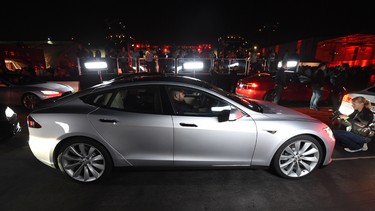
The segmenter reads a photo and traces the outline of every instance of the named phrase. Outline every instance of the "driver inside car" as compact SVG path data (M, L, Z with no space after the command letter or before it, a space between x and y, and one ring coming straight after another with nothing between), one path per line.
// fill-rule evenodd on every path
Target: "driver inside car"
M193 106L187 103L186 104L185 97L185 92L183 89L179 89L177 90L172 90L172 92L173 106L177 114L182 114L186 112L194 112L196 111Z

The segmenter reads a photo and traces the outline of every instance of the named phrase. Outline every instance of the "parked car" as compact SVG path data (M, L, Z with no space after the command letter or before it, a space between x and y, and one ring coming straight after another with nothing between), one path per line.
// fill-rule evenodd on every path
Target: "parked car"
M70 86L57 83L44 81L38 78L27 75L10 72L8 73L0 75L0 102L6 105L15 106L22 106L30 110L34 109L35 105L41 101L50 98L57 97L68 94L73 93L74 89Z
M4 139L8 137L12 136L21 131L21 129L17 113L16 113L9 107L5 105L0 104L0 140Z
M29 145L34 156L48 166L60 169L63 174L75 181L85 183L99 181L109 175L113 167L126 166L132 167L145 166L236 167L269 167L282 177L292 179L303 178L317 169L330 163L335 143L331 129L321 121L291 109L265 101L239 97L209 84L201 80L184 76L142 75L138 77L133 74L130 79L124 78L105 82L37 107L28 115ZM172 98L175 90L179 90L184 97L184 101L194 109L177 113L176 104Z
M248 97L254 99L261 99L269 101L273 101L276 95L275 89L275 85L274 74L264 72L251 75L239 80L236 87L236 94ZM287 84L282 93L280 101L310 101L311 95L312 97L311 79L303 74L293 73L286 73ZM330 98L331 89L329 84L325 84L322 97L321 97L320 101L329 102Z

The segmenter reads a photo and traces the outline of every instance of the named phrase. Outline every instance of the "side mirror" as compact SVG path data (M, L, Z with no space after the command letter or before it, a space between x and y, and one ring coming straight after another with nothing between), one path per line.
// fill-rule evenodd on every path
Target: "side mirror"
M229 120L230 112L230 110L223 110L223 112L222 110L218 116L218 121L220 122L224 122Z

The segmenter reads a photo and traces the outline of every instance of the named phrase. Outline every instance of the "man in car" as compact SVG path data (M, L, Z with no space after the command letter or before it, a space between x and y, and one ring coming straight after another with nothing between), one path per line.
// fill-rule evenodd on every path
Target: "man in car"
M186 112L194 112L194 110L193 106L185 102L185 92L183 89L180 89L176 90L172 90L173 106L177 114L182 114Z

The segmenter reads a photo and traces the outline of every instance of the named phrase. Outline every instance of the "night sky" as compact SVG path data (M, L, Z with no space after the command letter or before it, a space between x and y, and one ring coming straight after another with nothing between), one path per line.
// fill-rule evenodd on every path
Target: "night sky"
M124 21L126 32L140 42L148 42L158 44L180 44L203 43L215 43L219 36L234 34L240 35L251 43L261 43L265 45L313 37L324 37L339 36L357 33L375 34L373 10L368 4L358 0L346 6L342 1L277 1L261 0L260 2L231 0L224 3L217 1L185 1L177 0L172 3L149 3L145 1L138 1L131 4L126 1L113 1L109 0L98 3L92 3L86 4L75 1L50 2L49 4L35 3L20 4L4 3L0 10L0 17L2 21L2 29L0 35L0 41L38 41L48 39L64 41L72 39L84 42L99 43L105 40L106 30L108 21L118 19Z

